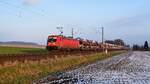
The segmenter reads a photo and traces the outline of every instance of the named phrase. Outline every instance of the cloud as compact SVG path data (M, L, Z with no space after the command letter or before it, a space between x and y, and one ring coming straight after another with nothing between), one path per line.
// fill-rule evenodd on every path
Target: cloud
M26 5L34 5L38 4L43 0L23 0L23 3Z

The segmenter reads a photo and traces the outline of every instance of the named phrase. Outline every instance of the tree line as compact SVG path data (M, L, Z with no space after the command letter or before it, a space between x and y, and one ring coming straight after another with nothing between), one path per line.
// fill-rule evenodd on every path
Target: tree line
M133 45L133 50L148 51L150 50L150 48L148 42L149 41L145 41L144 45L140 45L136 44Z

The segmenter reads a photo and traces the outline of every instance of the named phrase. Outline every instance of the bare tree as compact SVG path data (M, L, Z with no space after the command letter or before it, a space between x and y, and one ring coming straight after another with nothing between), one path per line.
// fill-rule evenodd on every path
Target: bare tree
M123 40L121 39L115 39L114 42L114 44L122 46L125 46L125 44Z

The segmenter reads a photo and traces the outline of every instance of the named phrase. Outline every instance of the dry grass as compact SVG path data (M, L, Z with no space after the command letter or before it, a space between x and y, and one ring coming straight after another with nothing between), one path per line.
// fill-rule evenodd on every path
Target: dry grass
M25 61L25 63L21 63L17 62L18 61L12 63L10 62L5 63L5 65L4 66L0 66L0 84L28 84L32 82L35 80L45 76L51 73L52 73L64 70L69 68L73 68L73 66L77 66L81 64L85 64L91 62L93 62L97 60L101 60L110 57L110 56L122 53L123 52L112 52L107 55L107 56L101 53L93 54L94 55L78 56L73 56L61 57L59 59L56 55L54 59L47 59L39 61Z

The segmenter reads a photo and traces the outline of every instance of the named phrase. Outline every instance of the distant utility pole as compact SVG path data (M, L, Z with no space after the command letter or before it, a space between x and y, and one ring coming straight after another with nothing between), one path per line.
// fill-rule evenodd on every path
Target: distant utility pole
M101 27L102 31L102 44L104 44L104 27Z
M102 35L102 43L103 47L102 48L104 53L105 46L106 48L104 41L104 27L101 27ZM105 52L107 55L107 48Z
M74 38L74 30L73 27L71 33L72 31L72 38Z
M58 31L59 29L60 35L63 35L63 27L57 27Z

